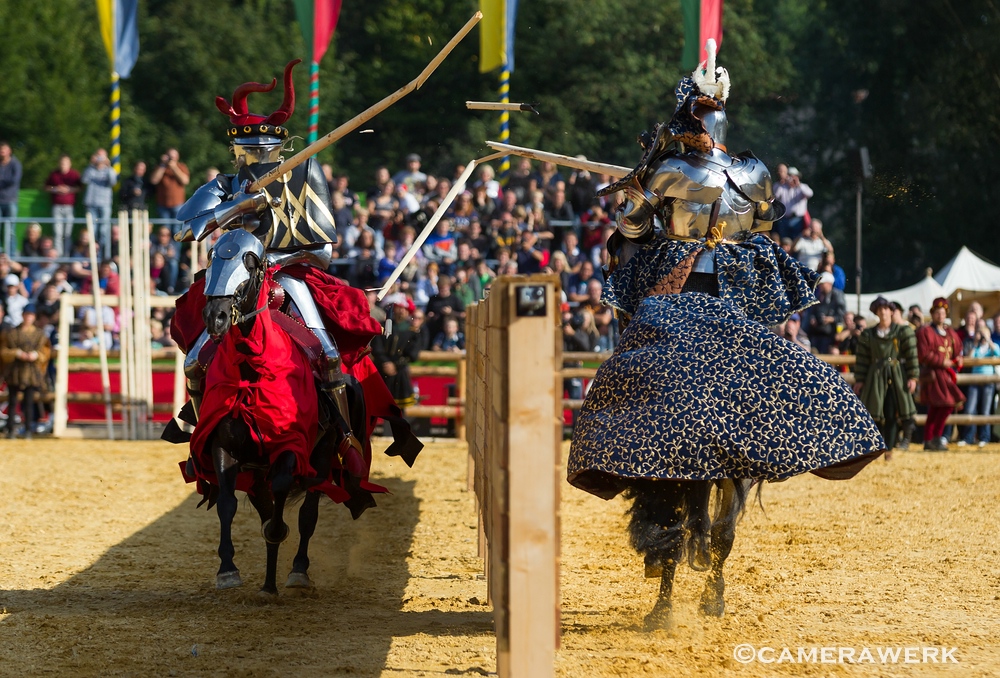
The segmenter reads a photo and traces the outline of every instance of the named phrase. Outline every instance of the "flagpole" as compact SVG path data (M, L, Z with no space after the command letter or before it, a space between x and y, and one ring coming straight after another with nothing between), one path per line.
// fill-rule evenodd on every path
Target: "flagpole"
M112 71L111 76L110 107L111 138L110 161L115 173L120 176L121 171L120 146L120 80L119 75L116 71Z
M308 144L314 143L318 137L319 94L319 86L318 82L319 72L319 64L315 60L311 62L310 71L310 98L309 121Z
M501 104L509 104L509 88L510 72L507 60L505 59L500 72L500 80L499 95ZM506 110L501 110L499 118L500 124L500 139L501 143L509 143L509 112ZM506 186L509 177L510 165L510 161L509 156L505 155L501 159L499 173L499 182L502 186Z

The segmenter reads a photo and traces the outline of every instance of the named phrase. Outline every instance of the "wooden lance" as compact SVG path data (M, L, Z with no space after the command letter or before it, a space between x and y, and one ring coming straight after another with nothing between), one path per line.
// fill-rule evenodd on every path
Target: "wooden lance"
M420 88L460 41L467 35L483 16L478 10L463 27L442 49L420 74L417 78L327 134L292 157L271 170L255 181L249 188L249 192L254 193L303 163L312 156L331 145L368 121L413 91Z

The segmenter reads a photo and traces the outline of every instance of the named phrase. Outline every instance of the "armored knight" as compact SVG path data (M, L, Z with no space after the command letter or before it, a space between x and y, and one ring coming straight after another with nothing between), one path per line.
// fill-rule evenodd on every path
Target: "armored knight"
M645 153L638 166L627 176L602 190L600 196L622 191L625 199L615 214L619 235L635 244L647 243L660 225L667 239L701 244L691 272L703 274L715 274L715 247L720 243L738 243L750 239L753 233L769 231L773 222L784 215L784 206L775 200L770 174L764 164L748 151L732 157L728 152L726 142L728 123L725 104L730 88L729 72L715 66L715 42L709 40L707 64L679 82L675 92L677 104L672 119L639 138ZM625 246L623 253L626 258L632 248Z
M669 594L674 568L685 551L693 568L721 567L728 549L709 517L710 481L775 481L810 471L824 478L850 478L886 448L872 417L837 372L827 364L768 329L816 302L817 273L799 264L762 232L784 213L772 195L770 176L763 164L748 153L731 156L726 148L728 73L715 67L711 43L708 62L678 84L674 116L641 140L645 154L636 169L604 192L624 191L625 201L616 213L617 229L609 240L610 265L603 299L629 321L612 356L599 368L576 422L567 468L569 483L608 500L623 491L632 501L630 528L633 546L644 556L648 576L661 576L661 596L646 622L656 626L669 617Z
M277 84L246 83L236 89L231 103L220 97L215 100L219 110L230 118L231 125L227 132L235 158L236 174L222 174L199 188L177 213L183 227L175 238L180 241L200 241L217 229L244 229L263 244L269 268L305 264L324 270L329 266L337 236L333 218L329 210L330 194L321 169L315 159L310 159L257 192L249 192L250 184L278 165L289 131L284 125L294 110L293 68L300 60L289 62L284 71L284 98L281 108L267 116L248 112L247 97L251 92L270 92ZM357 442L350 429L345 377L338 347L324 325L320 312L306 283L279 270L274 277L290 301L289 309L319 340L323 353L315 370L321 375L320 388L329 395L341 415L345 437L357 448ZM187 386L196 414L200 406L203 380L211 358L203 358L203 350L210 337L205 330L188 352L185 361ZM242 262L218 258L212 266L227 265L242 269Z

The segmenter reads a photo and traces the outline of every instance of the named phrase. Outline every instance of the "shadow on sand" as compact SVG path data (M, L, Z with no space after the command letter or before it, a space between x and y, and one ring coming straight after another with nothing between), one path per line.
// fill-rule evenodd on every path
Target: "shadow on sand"
M277 601L263 603L256 593L263 581L265 549L255 512L243 498L234 523L234 541L244 581L243 588L216 592L218 521L214 511L194 510L198 497L192 496L144 528L107 550L93 565L52 589L0 591L0 620L0 673L88 675L348 675L359 676L380 675L385 668L393 638L421 633L436 636L489 632L492 616L487 612L402 612L404 595L410 576L406 563L421 505L411 481L383 477L392 494L378 497L379 506L353 522L347 510L323 500L317 530L311 544L311 576L317 588L301 594L281 588L297 544L295 517L299 507L293 506L288 517L294 531L281 550L278 576L281 595Z

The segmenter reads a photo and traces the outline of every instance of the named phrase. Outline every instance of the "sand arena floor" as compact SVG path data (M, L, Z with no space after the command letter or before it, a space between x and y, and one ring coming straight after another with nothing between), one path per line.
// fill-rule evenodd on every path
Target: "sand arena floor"
M246 582L242 590L215 591L217 516L200 509L177 469L183 449L160 443L116 443L44 440L0 442L0 676L405 676L480 675L495 671L494 640L477 551L474 500L465 490L465 445L431 443L414 468L377 456L375 478L393 491L356 523L343 508L324 504L311 552L315 591L264 604L255 596L263 577L264 551L254 511L242 501L235 525L236 558ZM902 454L889 464L878 461L851 482L828 482L809 475L764 488L763 505L746 512L727 569L727 616L706 620L695 612L704 576L682 568L676 594L676 629L645 634L638 626L655 597L656 581L643 579L641 561L626 545L623 501L605 502L563 486L563 640L555 665L559 676L1000 676L1000 482L997 478L1000 449ZM958 664L739 664L732 657L740 643L778 648L816 647L955 646ZM295 545L290 540L282 550L279 582L288 571Z

